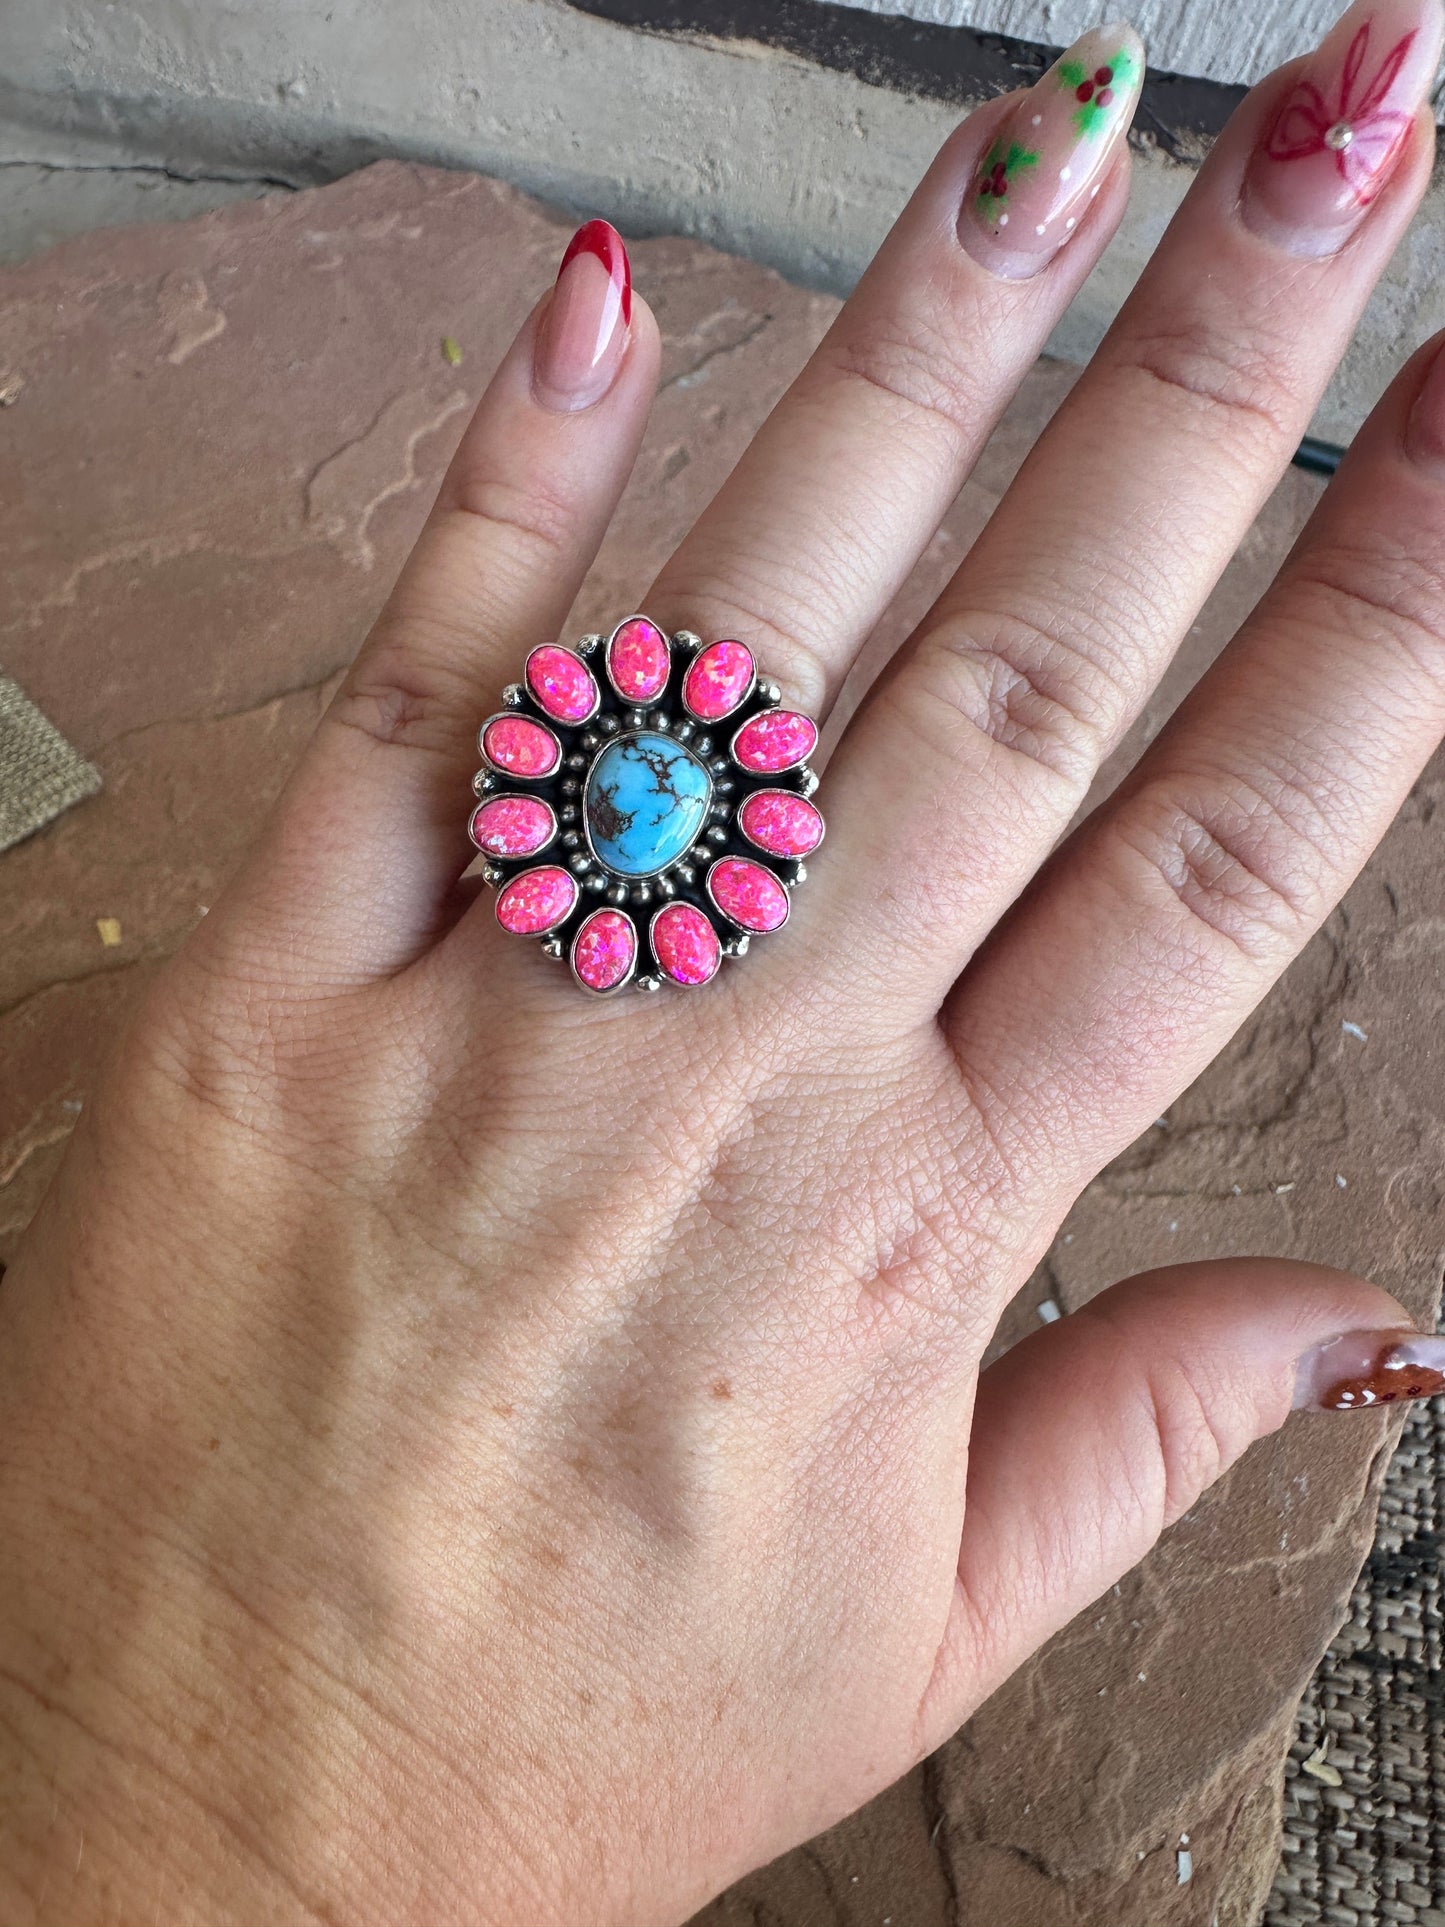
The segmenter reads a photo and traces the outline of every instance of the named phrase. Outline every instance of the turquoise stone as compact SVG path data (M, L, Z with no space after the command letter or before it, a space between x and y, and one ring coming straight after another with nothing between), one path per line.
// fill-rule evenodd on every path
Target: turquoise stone
M704 764L680 742L657 732L640 732L613 740L600 752L587 779L584 803L587 834L594 853L607 867L623 875L638 877L654 874L680 859L694 842L705 821L711 795L711 782Z

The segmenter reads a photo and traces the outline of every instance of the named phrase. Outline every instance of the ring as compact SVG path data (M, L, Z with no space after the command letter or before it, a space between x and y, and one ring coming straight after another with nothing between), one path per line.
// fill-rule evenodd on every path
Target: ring
M712 981L724 959L745 955L752 937L778 931L789 919L791 891L806 877L804 860L823 840L824 819L810 800L819 782L807 763L819 736L812 718L782 707L779 687L758 676L751 650L735 639L711 641L683 629L669 638L647 617L633 614L606 636L588 633L573 649L547 644L531 650L522 681L503 691L504 708L483 722L469 833L486 860L482 878L496 889L496 920L510 934L538 938L549 957L569 960L574 981L591 993L608 996L629 985L655 992L664 982L690 988Z

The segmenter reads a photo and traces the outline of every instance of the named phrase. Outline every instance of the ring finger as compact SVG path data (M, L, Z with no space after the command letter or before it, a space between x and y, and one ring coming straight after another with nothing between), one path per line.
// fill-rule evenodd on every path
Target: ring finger
M793 702L817 715L827 709L860 645L888 607L952 503L1006 404L1110 238L1128 197L1125 138L1141 84L1144 49L1131 28L1110 26L1087 34L1029 91L987 104L950 135L814 354L771 413L714 499L658 575L641 604L662 626L737 637L750 645ZM1109 81L1066 82L1086 70Z

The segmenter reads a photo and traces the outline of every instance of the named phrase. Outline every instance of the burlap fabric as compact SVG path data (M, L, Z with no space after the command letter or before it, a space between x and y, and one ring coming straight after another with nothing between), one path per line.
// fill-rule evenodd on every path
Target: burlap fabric
M38 830L75 803L96 792L102 786L99 771L76 752L14 682L0 672L0 852Z
M1384 1486L1375 1547L1352 1596L1350 1614L1302 1702L1296 1742L1286 1766L1283 1861L1264 1919L1268 1927L1445 1927L1445 1535L1445 1398L1436 1398L1412 1410Z

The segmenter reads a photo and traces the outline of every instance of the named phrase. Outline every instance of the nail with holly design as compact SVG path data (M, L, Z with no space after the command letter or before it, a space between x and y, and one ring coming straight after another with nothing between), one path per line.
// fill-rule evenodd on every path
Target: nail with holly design
M967 190L958 225L960 241L983 266L1005 278L1022 278L1038 272L1072 236L1085 219L1131 122L1144 75L1144 48L1132 26L1120 24L1092 30L1069 48L1028 92L1019 96L978 166Z

